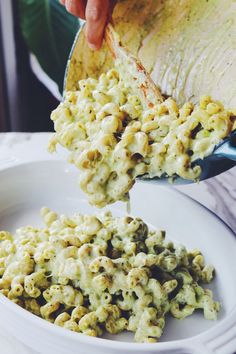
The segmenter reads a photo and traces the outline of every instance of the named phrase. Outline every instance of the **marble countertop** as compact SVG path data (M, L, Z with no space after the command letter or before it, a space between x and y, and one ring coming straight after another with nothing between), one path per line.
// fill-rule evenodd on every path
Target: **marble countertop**
M236 166L234 168L218 176L203 182L193 184L179 187L175 187L183 193L189 196L202 204L219 216L235 233L236 231ZM56 155L50 155L47 151L47 143L51 133L0 133L0 169L16 164L28 161L47 159L66 159L67 153L60 149Z

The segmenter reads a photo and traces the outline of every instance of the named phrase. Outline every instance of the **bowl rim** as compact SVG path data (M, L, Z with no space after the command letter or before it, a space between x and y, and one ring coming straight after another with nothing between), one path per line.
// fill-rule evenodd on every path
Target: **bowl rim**
M12 313L15 313L25 321L41 329L48 331L48 334L52 333L57 336L64 337L67 339L71 339L79 343L94 345L101 347L105 347L108 349L113 349L113 348L139 351L147 349L145 350L167 349L183 347L189 344L194 345L194 343L203 344L213 341L216 337L218 338L224 336L228 330L229 330L235 325L234 336L236 336L236 304L232 310L231 313L213 327L199 334L183 339L166 342L148 343L139 343L125 342L96 337L91 337L84 334L71 331L63 328L47 321L37 316L16 304L7 298L2 294L0 294L0 307L3 306L7 307Z

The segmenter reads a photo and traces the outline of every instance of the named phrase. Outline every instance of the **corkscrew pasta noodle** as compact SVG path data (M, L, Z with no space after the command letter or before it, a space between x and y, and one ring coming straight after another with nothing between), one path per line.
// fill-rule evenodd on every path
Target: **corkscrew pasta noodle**
M113 334L126 330L134 332L135 342L155 342L163 334L167 313L178 319L182 319L190 315L196 310L202 310L205 318L212 320L216 319L220 304L214 301L211 291L203 288L200 284L212 282L214 271L213 265L205 265L203 256L199 250L187 251L185 247L165 240L165 231L149 230L148 226L140 218L124 217L115 217L109 212L96 215L83 215L76 213L70 217L63 215L59 216L47 208L43 208L41 212L45 225L42 229L30 226L22 227L13 235L6 231L0 231L0 292L16 303L38 316L67 329L92 336L100 336L106 331Z
M91 78L80 80L78 84L78 90L74 92L66 92L64 101L53 111L51 116L56 131L49 144L49 151L54 152L58 143L71 152L69 160L80 170L80 186L87 195L90 203L98 207L103 207L118 200L127 200L129 191L132 187L137 176L146 175L150 177L160 177L164 175L171 177L179 176L185 179L198 180L202 169L192 163L198 159L202 159L211 153L216 145L235 128L233 112L225 109L220 102L212 100L210 96L203 96L195 107L190 101L180 108L172 98L168 98L162 103L158 103L149 109L139 96L136 89L131 85L130 80L125 80L125 74L120 75L119 66L101 75L98 80Z

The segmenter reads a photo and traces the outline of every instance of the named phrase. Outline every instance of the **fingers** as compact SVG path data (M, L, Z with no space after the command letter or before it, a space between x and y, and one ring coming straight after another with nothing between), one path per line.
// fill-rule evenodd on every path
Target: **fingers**
M60 0L61 3L64 4L68 12L69 12L75 16L80 18L85 19L85 14L86 0Z
M86 21L86 25L85 32L88 43L91 49L96 50L100 48L102 43L105 25L106 25L110 12L110 0L88 0L85 13Z
M86 20L85 34L89 45L91 49L95 50L100 48L102 43L104 31L106 23L110 20L113 9L116 2L115 0L59 0L61 4L65 6L68 12L76 16Z

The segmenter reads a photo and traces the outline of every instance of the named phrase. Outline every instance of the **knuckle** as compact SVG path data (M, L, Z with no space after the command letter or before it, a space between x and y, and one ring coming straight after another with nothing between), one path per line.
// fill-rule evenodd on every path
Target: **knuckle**
M93 5L94 6L89 7L86 12L86 19L90 21L96 22L99 21L101 11L100 11L98 7Z

